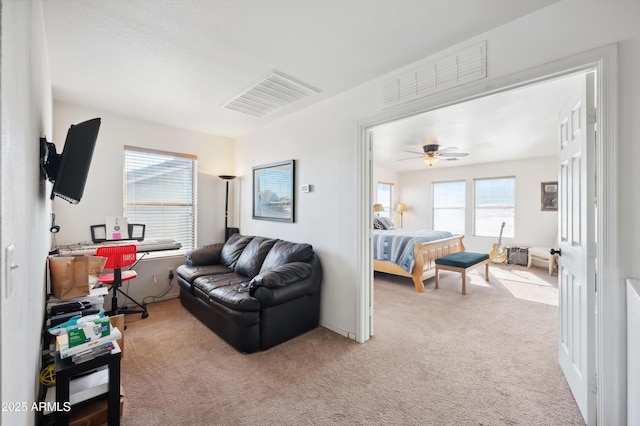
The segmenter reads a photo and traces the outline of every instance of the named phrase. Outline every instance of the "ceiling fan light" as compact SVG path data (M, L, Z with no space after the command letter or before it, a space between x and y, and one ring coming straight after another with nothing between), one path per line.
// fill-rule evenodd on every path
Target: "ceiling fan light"
M433 165L438 161L439 157L433 156L426 156L422 158L427 165L431 166Z

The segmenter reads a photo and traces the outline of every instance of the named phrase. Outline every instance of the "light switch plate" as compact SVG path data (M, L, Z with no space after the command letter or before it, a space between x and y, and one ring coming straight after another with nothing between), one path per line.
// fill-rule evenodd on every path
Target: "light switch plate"
M9 298L13 290L13 274L12 272L14 268L13 265L13 255L15 247L12 243L11 245L7 246L5 250L5 277L4 281L5 283L4 294L5 298Z

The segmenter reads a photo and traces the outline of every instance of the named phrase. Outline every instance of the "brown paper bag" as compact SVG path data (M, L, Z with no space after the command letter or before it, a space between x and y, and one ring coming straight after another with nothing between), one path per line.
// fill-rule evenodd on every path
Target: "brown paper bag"
M89 279L89 274L96 275L100 273L106 261L105 257L85 256L49 256L49 265L51 284L51 293L57 298L62 300L67 299L86 296L90 294Z

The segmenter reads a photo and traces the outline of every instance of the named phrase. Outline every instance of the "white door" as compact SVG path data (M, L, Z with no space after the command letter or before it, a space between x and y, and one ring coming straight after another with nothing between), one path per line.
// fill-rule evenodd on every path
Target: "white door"
M590 73L584 76L584 84L560 115L559 211L559 247L561 251L558 260L559 312L560 319L559 336L559 362L585 421L589 425L596 425L596 391L595 348L595 294L595 131L594 74Z

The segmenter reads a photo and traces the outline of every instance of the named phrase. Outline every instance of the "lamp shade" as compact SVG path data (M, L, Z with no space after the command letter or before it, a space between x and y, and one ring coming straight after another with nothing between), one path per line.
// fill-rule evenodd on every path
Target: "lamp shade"
M383 208L382 204L374 204L373 208L374 212L380 212L384 211L384 206Z
M402 203L399 203L396 208L396 212L401 212L399 213L405 212L407 211L407 207L406 204Z
M434 165L438 160L440 158L436 156L426 156L424 157L423 158L424 162L430 166Z

